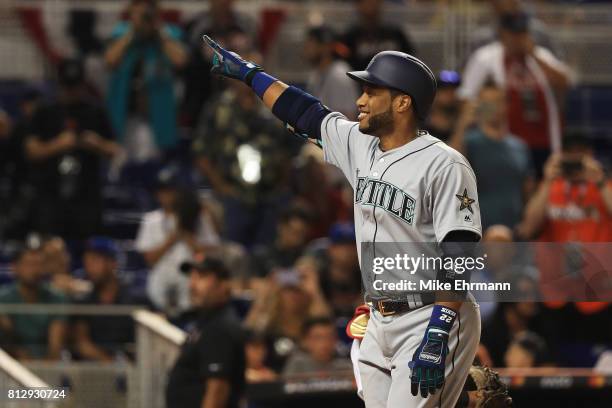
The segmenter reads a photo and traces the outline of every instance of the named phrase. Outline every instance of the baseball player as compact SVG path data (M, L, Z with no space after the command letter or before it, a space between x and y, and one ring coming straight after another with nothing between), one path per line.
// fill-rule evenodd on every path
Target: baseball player
M348 72L348 76L361 83L363 92L356 102L359 111L358 122L352 122L338 112L332 112L314 97L267 74L258 66L223 48L205 35L204 42L214 50L212 72L243 81L261 98L266 106L295 133L309 137L322 146L326 161L340 168L354 189L354 212L358 253L361 258L361 243L393 242L438 243L444 253L445 243L478 241L481 236L481 226L474 172L463 156L426 132L419 130L428 113L436 92L435 76L425 64L411 55L393 51L384 51L375 56L364 71ZM366 284L366 297L372 309L365 335L359 347L359 370L366 407L454 407L468 375L480 337L480 319L478 307L471 296L457 298L436 292L413 294L402 301L377 298L378 293ZM361 269L363 282L371 282L370 272ZM445 271L444 276L454 276L453 271Z

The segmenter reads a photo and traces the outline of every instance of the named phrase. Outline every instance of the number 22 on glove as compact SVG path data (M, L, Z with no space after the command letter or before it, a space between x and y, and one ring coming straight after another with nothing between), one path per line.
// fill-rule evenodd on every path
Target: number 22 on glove
M415 351L412 360L409 364L411 371L411 393L416 396L419 392L423 398L433 394L442 387L445 381L445 362L448 351L448 344L449 334L457 314L456 312L446 307L439 305L434 305L430 321L420 345Z

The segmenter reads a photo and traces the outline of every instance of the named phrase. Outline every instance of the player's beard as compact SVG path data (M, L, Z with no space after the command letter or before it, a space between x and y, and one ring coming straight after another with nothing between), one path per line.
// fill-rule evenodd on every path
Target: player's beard
M368 123L365 127L360 125L359 130L363 133L378 137L384 136L392 131L394 126L392 110L390 106L386 112L380 113L376 115L370 116Z

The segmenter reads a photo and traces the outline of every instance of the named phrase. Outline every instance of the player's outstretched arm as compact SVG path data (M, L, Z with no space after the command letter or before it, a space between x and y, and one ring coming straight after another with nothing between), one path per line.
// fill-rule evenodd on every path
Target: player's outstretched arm
M320 128L324 117L331 112L323 106L319 100L295 87L286 84L268 74L258 65L243 59L237 54L223 48L210 37L205 35L203 39L206 45L210 47L214 53L211 72L217 74L245 82L261 98L266 106L281 120L290 126L295 133L315 139L320 139Z

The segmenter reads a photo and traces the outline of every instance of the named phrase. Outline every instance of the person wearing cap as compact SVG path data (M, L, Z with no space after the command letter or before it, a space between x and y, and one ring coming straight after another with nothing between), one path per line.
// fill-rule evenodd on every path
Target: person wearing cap
M147 294L154 307L170 315L176 315L190 307L189 299L188 280L178 271L181 263L192 258L195 253L220 245L219 237L210 216L205 210L196 193L181 187L176 168L166 167L159 171L154 187L157 200L160 208L144 214L135 241L135 248L140 253L151 270L147 282Z
M479 91L490 80L503 90L508 104L507 115L509 131L525 141L531 150L536 170L540 171L544 162L551 151L559 151L561 146L561 107L558 103L572 84L573 80L570 69L547 49L535 44L530 29L530 16L523 12L500 15L499 22L499 40L477 49L469 58L462 77L462 83L458 91L459 96L463 101L474 102L478 97ZM465 104L465 109L470 109L469 104Z
M129 316L112 316L111 315L80 315L75 317L73 326L76 350L80 359L108 362L112 361L120 355L129 354L129 346L134 344L135 339L133 319ZM79 304L86 305L127 305L144 304L143 300L133 295L129 287L121 282L117 276L118 268L117 258L118 254L118 249L114 241L106 237L99 236L90 238L87 242L83 256L83 266L86 276L92 282L93 290L83 298L79 300Z
M473 51L498 39L499 34L496 23L500 16L519 12L530 9L525 3L527 2L520 0L489 0L488 3L490 4L492 13L491 19L487 20L481 27L477 27L471 35L470 42L471 47L469 51ZM559 47L550 32L550 30L543 21L532 15L530 22L530 29L536 44L548 49L558 57L560 54Z
M60 89L58 100L38 109L31 121L31 127L25 140L25 153L29 162L30 172L37 197L33 217L34 227L41 232L59 235L65 238L82 239L97 232L101 223L101 173L102 159L109 159L120 152L120 148L113 140L113 133L104 110L86 99L83 66L79 60L65 60L59 65L58 78Z
M34 314L16 314L0 315L0 346L6 349L18 359L41 359L58 360L66 342L67 331L66 318L62 315L42 312ZM44 281L44 259L40 246L33 244L20 247L12 261L11 266L15 279L14 283L0 289L0 311L3 304L43 305L60 305L66 303L66 298L60 293L49 287Z
M440 140L420 129L428 114L436 92L435 76L425 63L412 55L391 50L378 53L363 71L353 71L346 74L361 84L363 92L356 102L360 112L357 122L348 121L342 113L332 112L314 97L269 75L259 66L222 47L205 35L203 40L214 52L212 72L245 82L263 100L264 104L296 134L323 147L325 160L339 168L354 188L354 207L357 252L361 254L362 244L366 244L365 260L374 253L375 242L430 242L450 257L462 256L463 250L453 252L455 242L477 242L481 232L475 177L467 160ZM476 351L480 329L479 311L472 295L463 291L425 292L404 296L390 288L378 290L367 267L360 272L374 313L381 313L381 320L370 320L369 329L360 348L362 357L358 364L364 383L364 398L367 406L394 406L403 402L415 407L439 405L440 398L434 395L444 386L445 405L452 406L458 398ZM463 272L439 268L438 276L452 281ZM384 334L387 323L395 328L389 337ZM455 341L455 333L460 333L463 339L460 348ZM391 356L399 362L394 367L386 356ZM460 356L451 365L451 354ZM460 312L461 324L454 324ZM396 369L391 378L387 372Z
M356 305L362 303L363 299L361 291L362 287L359 261L355 241L355 226L349 222L343 222L332 225L328 235L328 244L322 253L314 256L317 260L318 271L321 281L321 288L324 295L334 312L334 316L350 318Z
M316 97L332 109L341 112L353 120L356 116L357 110L354 102L358 97L358 90L354 82L344 74L351 69L344 60L336 58L337 50L339 44L333 31L327 26L311 27L307 33L303 51L304 58L312 68L309 74L306 89L309 93Z
M245 379L245 361L244 348L246 337L239 319L230 304L231 293L229 272L221 261L214 258L206 257L193 262L186 262L181 265L181 271L188 276L191 301L197 320L189 332L174 366L170 371L166 391L166 407L174 408L226 407L231 408L238 407L243 396Z

